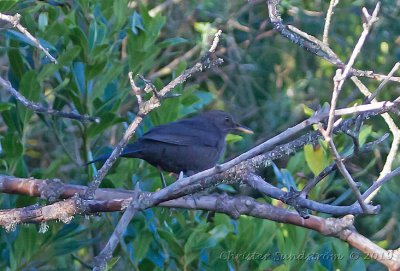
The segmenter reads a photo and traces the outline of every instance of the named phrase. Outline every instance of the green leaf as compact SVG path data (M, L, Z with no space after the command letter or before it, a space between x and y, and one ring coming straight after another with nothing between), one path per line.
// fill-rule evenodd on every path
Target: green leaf
M113 257L112 259L107 262L106 269L107 271L109 270L113 270L114 265L119 261L120 257Z
M275 235L277 231L275 226L276 224L270 221L263 220L259 220L255 218L250 217L242 216L238 222L238 238L233 247L233 251L240 252L252 251L262 253L266 250L272 245L272 241L276 238ZM265 232L271 233L266 236ZM248 234L249 232L254 234Z
M319 174L324 168L325 167L324 160L324 153L322 148L318 145L314 148L312 144L308 144L304 146L304 153L306 161L308 166L315 176Z
M189 42L185 39L180 37L173 37L175 38L171 38L167 39L157 45L161 48L163 48L180 44L186 43Z
M38 26L41 31L45 31L45 30L48 25L48 13L46 12L41 12L39 15L38 22Z
M337 263L343 270L347 268L346 267L348 263L350 252L349 246L347 243L337 239L333 238L330 240L335 254L343 258L344 259L336 260Z
M23 75L20 85L19 92L26 98L31 101L36 102L38 101L41 93L41 89L39 84L37 80L37 76L36 71L32 70L27 72ZM22 105L18 104L18 110L22 121L24 126L28 123L30 119L33 114L33 111L27 108Z
M200 250L215 247L217 243L217 240L211 237L209 234L202 231L203 229L198 227L192 231L184 246L184 251L185 265L188 265L199 258L199 256Z
M17 158L22 156L24 148L18 136L14 133L7 133L1 141L2 152L6 158Z
M101 59L90 65L87 65L85 71L86 79L89 80L93 79L94 77L100 75L103 71L107 64L107 59L105 58Z
M80 47L81 49L80 55L81 59L81 60L85 60L87 55L88 55L88 41L86 36L84 32L79 27L75 27L71 29L69 34L70 38L76 46Z
M210 229L209 233L212 237L214 239L219 242L220 241L224 240L227 235L229 232L229 230L227 226L223 224L219 224L221 225L218 225L211 230Z
M19 42L28 44L29 45L33 47L36 47L36 44L24 34L21 33L13 30L8 29L10 30L6 30L6 33L8 37ZM45 48L46 48L50 51L56 51L56 49L52 44L45 40L39 38L38 40L41 45ZM26 17L24 17L24 20L31 21L29 20L33 18ZM33 25L34 25L34 23L30 24Z
M204 107L212 102L214 98L213 94L209 92L198 90L190 91L186 90L180 98L181 103L179 114L182 116L196 112L200 110Z
M290 172L296 172L303 171L303 173L305 169L304 162L305 160L304 155L304 151L298 151L292 156L290 158L286 167Z
M37 73L33 70L29 70L31 71L26 72L23 76L20 83L20 87L19 92L20 90L21 94L31 101L37 102L39 99L41 91L40 86L37 80Z
M206 33L210 35L215 33L217 31L212 32L209 30L214 29L214 30L216 29L212 27L211 23L207 22L195 22L194 25L194 29L199 32L202 33Z
M131 18L132 23L131 24L131 30L136 36L139 32L139 29L143 31L145 31L145 29L143 25L142 18L135 10Z
M21 227L18 232L17 238L15 240L12 245L15 253L14 257L20 261L18 263L20 267L16 269L24 269L20 266L22 266L24 262L29 262L37 250L38 247L37 242L39 238L35 229L32 225L25 227Z
M167 242L168 246L173 254L176 256L184 255L183 254L184 252L182 246L178 241L175 236L174 233L159 229L158 232L161 238Z
M10 68L11 73L12 71L12 75L19 80L21 79L25 71L25 66L20 51L17 49L11 48L14 47L18 48L17 42L13 41L9 44L12 46L8 51L8 59L11 59L10 64L9 62Z
M214 224L217 225L224 225L231 234L234 230L233 223L232 225L230 217L224 214L216 213L214 217Z
M90 95L89 103L92 103L96 98L101 97L104 93L104 89L116 78L120 78L121 74L122 74L124 69L124 65L122 65L119 63L114 63L110 64L108 63L107 71L102 74L96 81L93 87L93 89ZM113 95L115 96L119 95L119 92L117 95ZM127 89L129 91L130 89L131 88Z
M18 132L19 134L22 133L21 121L18 114L17 113L17 109L15 105L15 108L10 108L10 110L8 110L1 112L3 119L7 126L9 131L12 132Z
M138 159L121 159L121 163L118 163L117 167L113 173L107 175L109 180L110 180L110 185L109 183L108 187L125 187L128 185L127 180L131 180L132 178L132 172L138 171L137 170L140 164L140 160Z
M57 71L59 68L59 66L55 64L51 63L50 63L42 66L38 74L37 78L40 83L42 81L49 77L54 76L54 75Z
M130 10L128 9L127 8L128 4L128 0L120 0L118 1L113 1L113 16L115 20L115 28L117 29L121 29L124 23L128 17L127 12Z
M372 126L370 125L363 125L359 134L359 142L360 146L364 145L368 137L371 135L372 131Z
M11 108L15 108L15 104L11 103L0 103L0 112L7 111L11 109Z
M56 178L58 175L60 168L64 165L68 163L70 163L70 159L65 155L58 155L60 156L55 159L53 159L49 166L43 169L42 176L45 178Z
M218 189L224 192L234 193L237 192L231 185L224 184L220 184L216 187L218 187Z
M12 10L12 9L16 4L19 0L4 0L0 1L0 12L6 12Z
M305 114L305 115L310 117L311 116L315 113L315 111L306 105L303 105L303 110Z
M101 133L115 124L123 122L126 119L118 117L114 114L110 112L109 112L102 115L100 115L100 123L91 123L87 130L87 134L88 138L91 138Z
M134 240L133 247L134 245L134 250L135 262L139 262L144 258L148 251L153 238L152 234L146 230L144 230L139 233L138 237Z
M232 143L237 142L243 139L243 137L239 135L232 134L228 134L226 137L226 141L228 144Z
M185 253L208 248L213 247L217 244L216 240L213 238L207 233L202 232L194 230L191 234L185 245Z
M78 46L74 45L64 51L60 56L58 59L58 61L60 65L64 65L66 66L71 64L73 60L74 60L78 57L81 52L81 48Z

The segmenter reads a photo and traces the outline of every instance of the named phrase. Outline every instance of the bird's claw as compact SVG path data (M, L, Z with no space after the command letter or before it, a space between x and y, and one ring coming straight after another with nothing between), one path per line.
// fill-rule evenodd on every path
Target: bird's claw
M301 192L298 191L292 188L290 188L290 190L285 196L281 198L282 201L287 204L293 206L300 216L305 219L309 218L308 210L305 208L300 206L297 200L301 195Z

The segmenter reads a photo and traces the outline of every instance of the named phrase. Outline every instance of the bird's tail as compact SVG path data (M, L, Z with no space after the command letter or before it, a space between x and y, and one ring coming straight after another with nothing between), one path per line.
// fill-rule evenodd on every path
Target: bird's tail
M104 155L97 158L85 164L85 166L87 166L93 163L100 162L104 163L108 158L111 155L109 154L105 155Z
M128 144L120 156L122 157L135 158L140 158L140 156L141 148L134 143L132 144ZM85 166L87 166L93 163L100 162L104 163L110 156L112 154L110 153L99 157L85 164Z

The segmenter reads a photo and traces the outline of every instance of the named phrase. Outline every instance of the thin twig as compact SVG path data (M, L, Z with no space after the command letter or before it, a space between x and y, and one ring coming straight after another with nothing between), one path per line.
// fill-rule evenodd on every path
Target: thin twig
M365 40L369 33L372 26L378 19L377 15L380 9L380 2L377 2L377 3L373 12L371 16L366 17L367 23L363 23L363 30L353 51L348 62L347 63L342 75L341 81L339 83L339 88L340 90L346 78L347 78L356 58L360 52L364 44ZM362 11L366 11L365 7Z
M338 69L333 79L334 85L331 101L330 107L330 111L328 121L327 127L323 134L327 141L331 139L335 117L335 111L338 97L341 89L339 83L340 78L342 74L340 69Z
M373 12L372 16L367 17L367 23L363 23L363 31L360 36L346 65L343 71L343 73L339 68L336 72L334 79L334 90L332 95L330 112L330 116L328 120L328 125L326 131L328 137L332 136L331 135L334 118L334 111L336 108L337 99L340 93L344 83L349 74L352 67L356 59L362 48L372 26L378 19L377 17L380 7L380 2L378 2Z
M139 187L139 183L136 184L135 192L130 203L115 228L106 245L102 250L99 255L94 258L94 266L93 271L105 270L107 261L111 259L113 251L114 251L127 227L130 222L139 209L140 211L139 198L140 194Z
M279 32L280 34L294 43L305 50L310 52L324 59L339 68L345 67L345 65L331 49L325 44L321 41L314 37L292 26L284 25L279 13L278 8L280 1L278 0L267 0L267 4L270 18L272 24L275 30ZM366 77L380 81L384 80L389 77L385 75L375 73L372 71L367 71L359 70L352 68L350 70L350 74L356 76ZM391 77L390 81L400 82L400 77Z
M285 192L278 188L268 183L264 179L254 173L250 173L242 180L251 187L269 197L281 200L291 206L295 207L296 210L305 208L310 210L314 210L320 212L327 213L335 215L356 214L364 213L364 212L357 203L350 206L335 206L327 204L321 203L300 197L290 197L289 192ZM371 213L376 213L380 210L379 206L368 205L369 211Z
M365 213L371 213L371 211L369 207L365 204L361 196L361 194L355 182L345 166L341 157L338 152L334 143L333 144L333 140L329 140L328 142L335 158L335 161L340 171L349 185L356 197L358 202Z
M218 30L215 35L213 41L213 42L209 50L210 53L214 53L219 43L221 34L222 34L222 30Z
M100 122L100 119L96 117L92 117L87 115L81 115L76 113L59 111L57 110L44 107L38 103L36 103L27 99L19 92L12 87L10 82L5 80L0 77L0 85L8 92L18 101L26 107L30 109L35 112L40 113L52 115L60 117L74 119L82 122L86 121L90 121L98 123Z
M49 53L47 49L43 47L37 39L27 31L27 29L20 24L21 15L17 13L13 16L0 13L0 20L4 20L8 22L9 22L23 34L31 41L41 50L42 50L45 54L53 63L58 64L57 60Z
M391 116L387 113L381 115L383 119L384 119L390 130L393 135L393 139L390 150L388 154L383 168L379 175L379 179L382 178L390 172L395 158L397 154L398 149L400 142L400 130L396 124ZM367 97L372 97L372 93L368 89L358 78L352 77L351 79L362 93ZM376 189L366 200L366 202L370 202L375 196L378 193L379 189ZM373 104L377 104L378 102L375 97L370 101L372 105ZM391 72L394 70L393 68Z
M375 98L383 88L390 80L390 78L392 78L394 73L398 70L400 66L400 62L397 62L393 67L385 79L379 84L378 88L374 92L369 95L366 103L368 103L375 99Z
M334 12L333 11L334 7L339 3L339 0L331 0L329 6L325 20L324 30L323 35L323 43L327 45L328 45L328 38L330 25L332 16Z
M372 195L384 184L395 177L396 176L400 174L400 167L397 167L396 169L387 174L382 177L378 178L378 180L373 183L370 188L369 188L363 193L362 197L365 201L366 202L370 202L371 200L371 195Z
M177 4L181 2L183 0L168 0L166 1L165 1L153 8L148 12L151 17L155 17L158 14L162 12L166 9L173 4Z
M164 76L171 73L178 65L182 61L188 60L192 57L200 50L200 46L196 45L191 49L181 56L176 58L170 62L168 64L157 71L149 75L148 77L150 80L154 79L158 77Z
M343 71L340 69L337 70L333 80L334 82L334 87L331 100L331 104L327 127L325 131L321 126L320 128L321 132L325 139L328 143L336 162L338 168L349 185L356 197L358 202L365 213L369 213L370 211L368 207L364 202L361 196L361 194L355 182L345 166L339 153L337 150L332 137L334 120L335 118L335 111L338 97L340 93L344 83L348 76L356 59L362 48L372 26L378 19L377 17L380 7L380 2L378 2L371 16L368 13L364 7L363 11L367 22L363 24L363 30Z
M137 99L139 107L139 109L141 105L142 107L142 100L141 93L141 89L138 87L136 85L133 78L133 72L129 72L128 75L130 82L132 90L134 93Z
M388 109L386 110L394 109L398 107L400 103L400 96L393 101L386 101L376 102L369 104L357 105L350 107L340 109L336 109L333 114L335 117L340 116L348 115L356 113L365 113L369 112L380 111L383 109Z
M313 187L314 187L323 179L329 175L329 174L337 169L337 163L333 162L323 170L316 176L306 184L300 193L300 196L305 198L309 193ZM358 152L355 151L351 154L347 156L342 158L343 163L351 159L354 155L372 151L374 147L379 144L386 140L390 134L386 134L381 137L375 141L364 144Z

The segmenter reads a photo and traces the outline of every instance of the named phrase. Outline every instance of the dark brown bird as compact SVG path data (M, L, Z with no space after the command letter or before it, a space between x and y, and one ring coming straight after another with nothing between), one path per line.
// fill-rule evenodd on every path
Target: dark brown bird
M245 133L254 133L249 129L240 125L235 121L231 115L223 111L217 110L207 111L191 118L183 119L163 125L157 126L151 129L132 144L128 144L121 155L123 157L142 159L161 170L178 174L182 171L185 175L189 175L214 167L223 153L226 144L225 139L226 135L233 131L241 131ZM106 160L109 156L108 154L88 163Z

